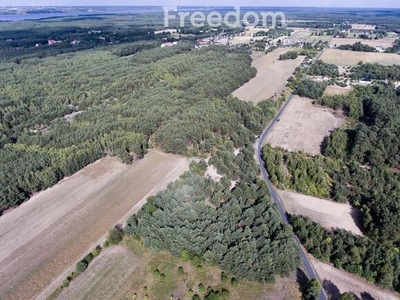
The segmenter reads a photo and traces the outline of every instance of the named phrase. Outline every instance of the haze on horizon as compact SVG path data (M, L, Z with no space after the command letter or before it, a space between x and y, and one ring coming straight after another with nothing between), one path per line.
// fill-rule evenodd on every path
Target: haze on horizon
M400 8L400 0L383 0L379 1L373 0L351 0L347 1L329 0L305 0L301 1L291 0L263 0L219 0L215 1L211 0L168 0L166 1L158 0L82 0L0 0L0 6L261 6L266 7L270 6L283 7L288 7L292 6L297 7L337 7L360 8Z

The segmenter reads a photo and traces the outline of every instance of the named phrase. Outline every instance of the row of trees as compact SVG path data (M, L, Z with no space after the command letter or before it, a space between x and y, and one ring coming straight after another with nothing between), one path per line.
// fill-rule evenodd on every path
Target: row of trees
M297 216L290 216L290 222L294 231L304 246L313 256L326 262L330 262L334 264L336 268L341 268L349 272L362 277L384 288L400 290L400 262L397 250L393 247L387 247L374 242L365 237L355 236L351 233L344 230L328 230L313 222L308 218Z
M364 52L374 52L376 51L375 48L370 46L366 44L362 44L361 42L357 42L352 45L351 44L341 45L337 48L341 50L346 50Z

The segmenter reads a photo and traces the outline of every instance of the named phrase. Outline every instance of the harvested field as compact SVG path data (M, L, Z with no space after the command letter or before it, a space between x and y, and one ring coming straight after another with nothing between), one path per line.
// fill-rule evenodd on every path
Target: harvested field
M311 155L316 155L320 154L320 147L323 140L333 129L341 127L345 122L345 118L333 110L328 108L320 107L313 105L311 99L294 96L291 102L282 116L279 122L276 123L274 128L265 141L273 147L281 147L290 151L303 151Z
M374 52L370 53L364 52L346 51L335 49L326 49L323 53L320 59L327 63L336 64L334 65L346 67L351 66L356 66L358 62L371 63L376 63L384 65L394 65L392 64L400 65L400 55L396 54L382 53L376 53Z
M343 45L348 45L348 44L352 45L358 42L360 42L363 44L370 45L368 46L374 47L383 46L381 47L387 48L392 47L394 42L395 42L396 38L385 38L376 40L374 39L371 40L367 39L366 40L358 38L333 38L330 43L330 45L334 45L338 46Z
M353 89L354 88L350 86L346 87L341 87L336 85L334 86L328 86L326 90L325 91L324 96L329 96L342 95L346 95L350 93Z
M278 191L283 203L286 211L291 214L304 216L310 218L315 222L328 229L337 229L335 228L344 229L350 231L357 235L363 236L363 234L356 223L360 220L360 212L354 208L349 204L344 204L322 199L287 191Z
M398 294L383 290L361 278L342 270L339 270L328 264L322 262L314 258L309 255L312 264L323 283L326 291L328 295L332 295L332 299L338 299L338 293L353 292L361 299L391 300L397 300L400 298Z
M320 41L325 42L330 42L332 40L333 36L329 35L319 36L314 35L312 36L311 36L307 39L306 40L307 43L312 43Z
M221 283L221 270L217 267L204 266L200 271L189 262L184 262L165 252L154 253L143 247L138 242L127 239L124 245L116 246L105 250L93 261L85 272L72 282L70 286L62 291L57 299L73 300L84 299L131 299L136 292L138 299L143 299L146 293L150 299L168 299L173 294L175 299L189 299L188 294L189 288L200 295L205 294L199 291L198 286L201 282L205 287L211 286L217 289L226 288L230 293L229 299L246 300L260 299L271 300L279 299L290 300L302 299L294 273L289 278L277 278L276 284L272 285L241 281L238 287L232 287L230 283L225 284ZM156 269L166 276L165 282L161 283L158 277L152 273ZM180 276L177 269L181 266L186 274ZM146 285L147 291L143 290Z
M307 30L301 29L303 30L296 30L290 35L289 39L294 39L305 40L311 36L312 32L313 31Z
M70 265L74 263L105 234L108 229L118 222L122 222L131 214L130 210L139 208L145 201L146 197L166 187L168 183L174 180L183 172L188 170L189 160L178 156L168 155L155 151L150 151L143 159L130 166L123 164L114 158L103 158L70 177L65 179L53 187L36 195L28 201L0 218L0 292L0 299L30 299L39 293L55 278L65 271Z
M253 66L257 69L257 73L256 77L252 79L233 93L233 96L237 97L242 100L252 102L256 104L261 101L275 96L275 95L279 96L286 86L287 80L292 75L294 71L304 60L304 56L300 56L294 60L288 60L280 61L279 56L293 49L278 48L271 53L253 56Z

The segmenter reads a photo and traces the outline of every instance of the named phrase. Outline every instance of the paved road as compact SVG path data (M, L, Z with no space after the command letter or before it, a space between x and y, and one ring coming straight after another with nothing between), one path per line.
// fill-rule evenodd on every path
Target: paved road
M283 207L282 202L274 187L264 166L264 163L262 157L262 148L265 140L272 130L276 123L281 117L284 112L292 100L294 95L292 93L287 100L283 105L278 113L268 126L264 131L258 140L258 145L256 146L257 156L257 160L261 170L263 179L267 182L270 192L272 198L276 204L281 217L285 224L289 224L285 211ZM300 250L300 257L302 261L309 278L319 280L305 251L301 245L299 240L295 234L293 234L295 240L299 246ZM328 300L326 293L322 287L319 299L322 300ZM316 60L318 60L322 52L321 52Z

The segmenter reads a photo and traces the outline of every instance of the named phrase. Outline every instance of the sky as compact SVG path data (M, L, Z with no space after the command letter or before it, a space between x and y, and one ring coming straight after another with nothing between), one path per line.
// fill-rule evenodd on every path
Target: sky
M234 0L0 0L0 5L12 6L17 5L33 5L68 6L72 6L76 5L80 6L89 5L87 6L102 5L112 6L115 5L138 6L144 5L149 6L153 5L158 6L239 6L295 6L318 7L363 7L386 8L400 8L400 0L315 0Z

